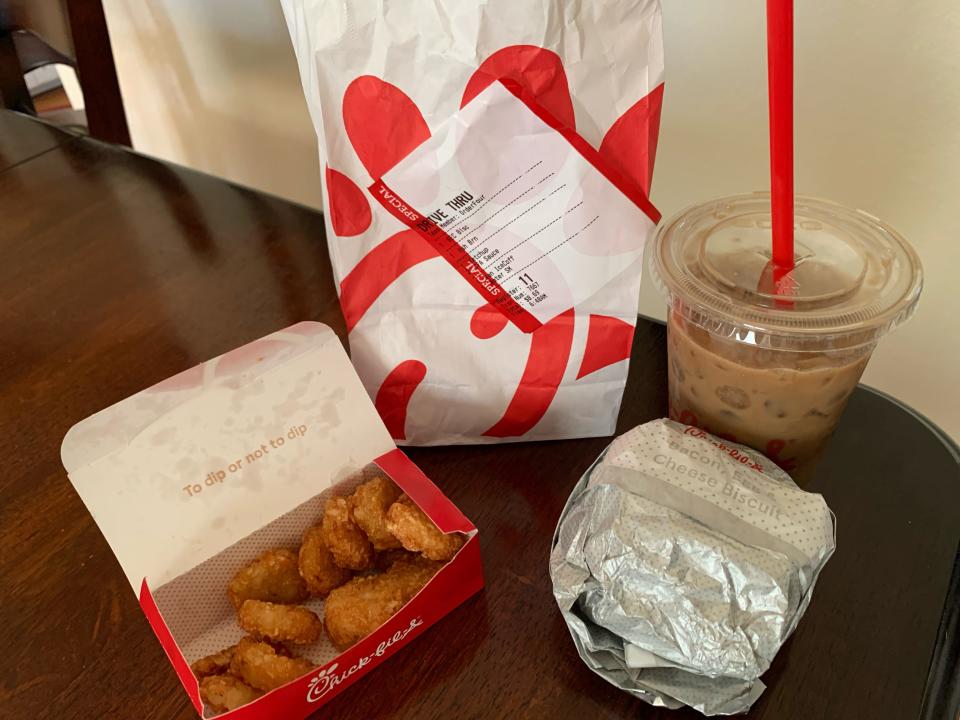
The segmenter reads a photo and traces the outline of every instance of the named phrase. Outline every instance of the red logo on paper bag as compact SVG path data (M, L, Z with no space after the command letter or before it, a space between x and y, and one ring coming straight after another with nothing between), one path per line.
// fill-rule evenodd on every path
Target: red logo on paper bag
M373 180L378 178L430 136L430 130L415 103L400 88L368 74L355 79L344 94L342 111L347 134L357 156ZM575 316L573 309L531 332L530 347L520 382L501 419L483 434L494 437L519 437L534 427L545 414L561 383L573 345ZM467 82L461 107L497 79L510 79L569 130L575 130L575 114L562 61L555 52L532 45L514 45L491 53ZM440 254L413 230L407 230L374 247L341 282L341 301L350 331L379 297L394 282L409 269ZM659 86L624 112L608 129L598 151L616 170L648 194L656 150L663 86ZM369 225L366 217L349 218L351 212L364 215L370 211L356 196L357 184L339 173L335 183L328 183L328 201L338 220L333 231L348 236ZM619 342L617 352L591 354L590 362L582 361L578 378L629 357L630 343ZM474 336L483 339L496 336L506 326L489 321L481 325L470 322ZM394 417L404 417L412 393L386 393L404 406L389 409ZM403 428L391 428L395 438L403 439ZM373 254L378 255L377 263L364 262ZM494 304L489 299L477 312Z

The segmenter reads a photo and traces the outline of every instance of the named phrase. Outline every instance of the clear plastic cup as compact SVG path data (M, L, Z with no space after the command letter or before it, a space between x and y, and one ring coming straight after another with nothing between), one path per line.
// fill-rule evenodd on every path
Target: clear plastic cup
M760 450L796 477L807 477L838 422L879 338L913 315L922 287L921 263L915 252L896 231L868 214L819 199L798 196L795 200L795 267L782 282L779 294L773 287L771 256L771 216L769 192L727 197L691 207L659 226L650 263L654 281L668 300L669 417Z

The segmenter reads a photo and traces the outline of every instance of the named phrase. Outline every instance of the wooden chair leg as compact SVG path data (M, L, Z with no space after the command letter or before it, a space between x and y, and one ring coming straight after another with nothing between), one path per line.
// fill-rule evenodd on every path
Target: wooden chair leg
M0 107L30 114L36 114L30 94L25 82L21 66L14 43L12 34L7 31L0 31Z
M79 77L85 100L86 115L91 136L101 140L129 146L131 143L101 0L67 0L66 4L72 32Z

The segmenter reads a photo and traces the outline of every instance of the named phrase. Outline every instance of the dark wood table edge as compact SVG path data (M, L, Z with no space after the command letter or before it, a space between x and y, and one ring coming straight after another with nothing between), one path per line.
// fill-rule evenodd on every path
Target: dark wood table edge
M64 136L63 142L24 158L10 165L4 167L0 167L0 173L6 172L32 161L59 148L83 138L92 139L82 134L54 124L42 118L15 110L5 109L0 109L0 113L6 113L16 115L23 119L29 120L47 127L56 133Z
M925 686L919 720L956 720L960 715L960 541L959 539L952 574L949 583ZM926 416L886 393L868 386L860 385L862 389L891 403L907 413L933 433L953 456L960 468L960 446L944 431Z
M170 166L180 171L204 178L208 178L245 192L252 193L282 202L290 206L323 216L322 210L318 207L278 195L269 191L219 176L209 172L186 166L171 160L144 154L131 147L102 140L89 135L56 125L43 118L17 111L0 108L0 114L14 114L22 118L45 126L56 132L65 136L64 142L23 159L7 167L0 167L0 173L13 169L74 142L81 141L94 144L136 157L141 160L161 166Z

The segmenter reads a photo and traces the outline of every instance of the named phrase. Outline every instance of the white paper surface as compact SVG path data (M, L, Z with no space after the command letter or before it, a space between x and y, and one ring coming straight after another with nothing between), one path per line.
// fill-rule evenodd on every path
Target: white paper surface
M395 447L369 400L335 334L320 323L302 323L213 360L153 388L145 390L73 427L63 442L62 456L73 484L111 546L136 593L144 577L156 588L311 498Z
M464 107L432 131L432 135L382 177L383 184L373 193L382 204L401 202L427 220L415 225L437 227L457 245L446 259L457 266L456 256L466 252L465 276L481 293L502 290L541 325L589 298L642 257L644 242L655 223L562 136L499 82L491 84ZM499 298L488 298L495 306Z
M612 442L601 466L591 475L591 484L607 482L620 485L636 495L677 510L710 528L749 546L771 548L804 568L808 566L819 568L835 549L835 520L822 495L801 490L782 469L757 451L713 437L700 429L663 419L638 426L619 436Z
M636 319L642 261L619 256L622 273L580 303L564 322L529 334L510 322L502 326L487 321L486 300L442 257L423 254L423 240L375 201L366 189L440 128L472 98L484 78L511 77L530 89L540 103L636 180L646 175L652 162L664 69L659 0L571 3L560 0L382 0L378 2L331 2L327 0L281 0L299 66L307 104L318 135L328 247L349 331L351 358L370 396L377 399L399 444L487 443L610 435L614 429L627 374L627 356ZM650 135L653 147L631 142ZM631 229L647 233L649 223ZM576 287L579 298L590 291Z

